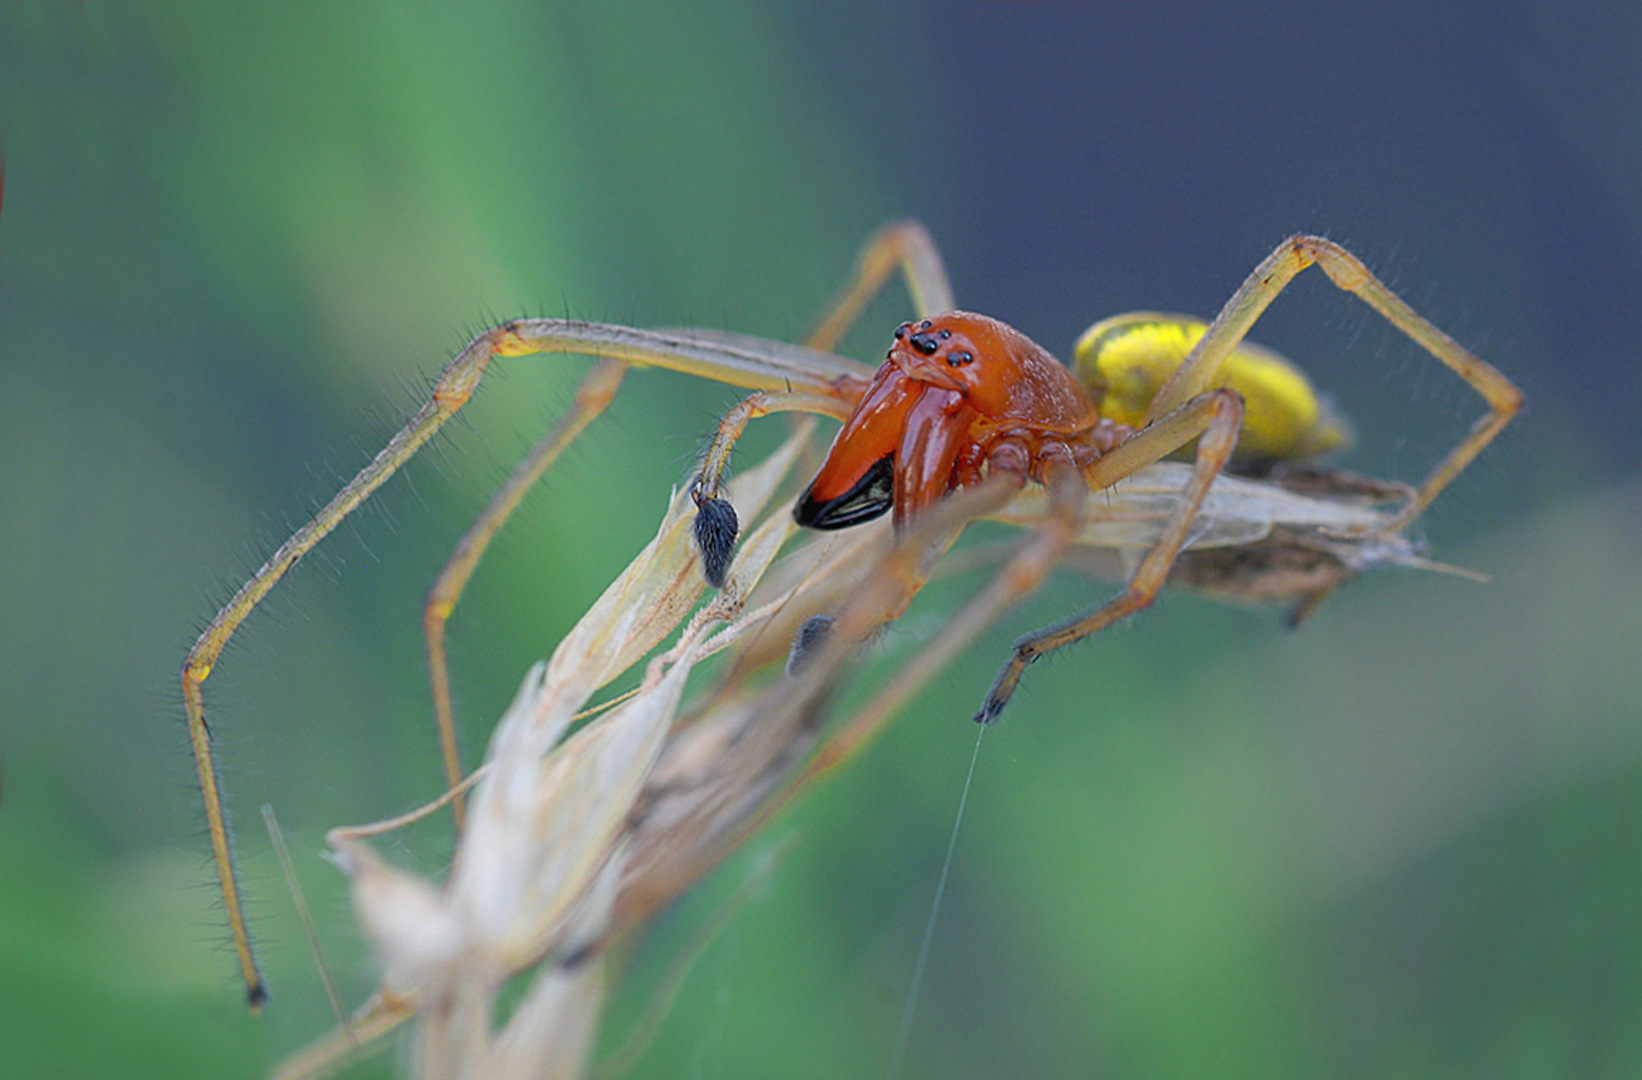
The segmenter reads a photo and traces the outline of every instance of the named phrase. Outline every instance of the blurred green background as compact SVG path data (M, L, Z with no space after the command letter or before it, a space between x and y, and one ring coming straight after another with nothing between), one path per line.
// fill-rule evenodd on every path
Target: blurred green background
M1638 487L1642 249L1642 9L1591 0L1347 4L832 2L144 5L16 0L1 6L0 412L0 1077L254 1076L330 1026L327 1007L255 809L277 808L350 1004L374 982L335 871L317 858L325 828L406 810L439 784L417 625L422 593L473 513L567 399L586 362L523 359L498 370L462 423L278 588L205 685L273 1000L260 1020L245 1015L209 866L175 673L192 637L251 567L376 450L456 346L500 316L543 311L646 325L690 323L797 338L843 278L861 238L892 216L921 216L946 250L961 303L1005 318L1059 352L1095 317L1141 307L1211 314L1253 264L1291 231L1322 231L1352 247L1423 311L1525 386L1533 407L1433 510L1424 528L1437 557L1492 574L1492 583L1389 572L1351 585L1298 634L1266 612L1175 596L1100 640L1038 665L982 755L906 1063L906 1076L1632 1076L1642 1069L1642 488ZM761 893L706 950L638 1076L870 1076L884 1072L974 736L967 719L1013 635L1103 598L1105 587L1069 575L1017 613L917 702L869 755L776 827L799 837ZM470 761L522 675L645 540L731 390L641 372L502 537L452 624L455 676ZM1473 395L1317 277L1282 298L1256 336L1302 361L1355 419L1362 441L1344 465L1416 480L1478 411ZM611 1008L610 1038L629 1028L680 944L751 871L745 856L657 923ZM884 665L914 647L969 586L931 596L887 637ZM878 306L849 348L869 359L906 306L898 293ZM432 873L444 856L436 828L387 852ZM352 1075L391 1075L391 1050Z

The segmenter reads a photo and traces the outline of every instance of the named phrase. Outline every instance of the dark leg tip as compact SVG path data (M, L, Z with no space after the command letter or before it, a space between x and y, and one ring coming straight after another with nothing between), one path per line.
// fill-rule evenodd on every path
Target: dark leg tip
M739 523L733 505L726 499L696 494L694 497L698 510L694 526L694 535L701 554L703 574L710 585L717 590L724 587L728 570L733 560L734 547L739 531Z
M829 637L834 623L834 616L818 613L806 619L795 636L786 663L786 674L791 678L799 675L817 650L825 644Z
M1017 688L1021 675L1025 668L1036 661L1042 654L1037 652L1025 640L1017 644L1014 657L1003 667L989 692L981 709L974 715L973 720L977 723L988 725L995 723Z
M995 723L1007 703L1007 699L999 699L990 695L982 707L972 718L975 723L989 726Z
M263 1006L268 999L268 992L266 984L259 980L248 988L247 997L248 1008L254 1015L259 1014Z
M572 971L584 964L598 954L598 942L594 941L575 947L561 957L559 961L560 968L566 971Z
M1322 605L1333 593L1338 586L1331 583L1303 597L1287 613L1285 621L1289 630L1299 629Z

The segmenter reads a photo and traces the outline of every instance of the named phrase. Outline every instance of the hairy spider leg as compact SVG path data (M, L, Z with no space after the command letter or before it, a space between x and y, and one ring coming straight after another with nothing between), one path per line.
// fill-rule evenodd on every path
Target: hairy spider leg
M1419 314L1375 277L1362 261L1341 246L1320 237L1298 235L1283 242L1245 280L1150 405L1145 416L1146 430L1220 380L1226 363L1260 315L1300 271L1319 264L1334 284L1358 297L1471 385L1489 405L1489 412L1478 419L1460 442L1442 459L1386 527L1387 533L1406 529L1524 406L1524 395L1496 369L1467 350ZM1091 635L1132 611L1149 605L1164 582L1153 559L1155 550L1141 563L1124 594L1100 608L1020 639L975 718L984 722L995 718L1013 692L1025 667L1047 652ZM1317 609L1339 582L1303 598L1289 616L1294 625ZM1088 471L1104 471L1121 448ZM1171 555L1160 571L1165 578L1175 558Z
M1526 401L1521 391L1499 371L1458 344L1384 285L1359 258L1332 241L1316 236L1297 235L1284 241L1254 270L1224 306L1194 349L1153 401L1146 420L1153 420L1214 385L1225 361L1269 304L1301 271L1314 264L1320 266L1336 286L1355 295L1474 388L1490 409L1434 468L1393 520L1389 531L1398 531L1410 525L1521 409Z
M444 765L447 790L457 790L465 776L455 729L444 627L490 542L538 480L568 446L610 405L629 367L625 361L607 357L598 361L586 374L576 392L573 405L520 462L460 540L427 593L423 611L423 629L437 733ZM465 795L459 792L450 801L458 834L465 826Z
M854 758L912 696L1010 608L1037 589L1076 537L1088 494L1095 484L1109 485L1197 440L1193 471L1179 501L1141 565L1148 582L1155 579L1154 596L1188 535L1203 499L1231 456L1242 417L1241 398L1233 391L1215 390L1196 398L1101 459L1112 463L1094 474L1055 459L1045 464L1044 479L1050 493L1050 509L1031 537L978 595L944 623L941 633L898 670L737 835L748 836L798 794ZM799 687L788 691L794 700L804 699L806 680L828 680L856 644L906 607L938 559L969 521L982 517L1008 502L1025 482L1022 476L997 470L977 487L957 492L915 521L875 573L843 608L821 656L805 668Z
M1243 418L1243 400L1237 392L1221 388L1198 396L1154 421L1083 470L1083 478L1092 490L1104 489L1198 438L1193 475L1155 544L1146 553L1123 592L1091 612L1021 639L974 718L977 722L992 723L1014 693L1025 666L1048 652L1081 639L1153 604L1187 540L1192 522L1215 477L1225 468L1235 448Z
M280 546L210 621L182 663L181 680L191 744L195 756L215 865L228 917L233 944L252 1012L258 1011L268 995L244 916L233 853L207 725L202 686L232 635L279 580L303 557L408 460L467 402L493 357L548 353L580 354L687 373L754 390L802 387L823 395L863 377L861 365L811 350L725 335L689 335L559 319L521 319L508 322L480 334L456 355L436 380L428 400L373 459L325 507Z

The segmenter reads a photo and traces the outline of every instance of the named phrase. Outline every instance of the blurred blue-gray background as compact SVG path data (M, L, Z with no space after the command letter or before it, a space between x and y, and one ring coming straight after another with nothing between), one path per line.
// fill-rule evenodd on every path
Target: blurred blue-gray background
M1005 725L986 740L907 1058L906 1076L1632 1076L1642 1069L1642 497L1636 465L1642 445L1642 8L1597 0L1426 3L963 2L143 5L15 0L0 7L0 725L0 1077L257 1076L331 1022L255 808L276 806L350 1004L373 984L336 872L318 860L324 828L406 810L439 786L417 627L424 588L494 485L568 399L584 360L508 362L455 431L291 576L226 654L206 689L273 998L261 1020L245 1016L209 868L175 674L194 633L260 558L373 454L456 346L498 317L542 311L645 325L693 323L791 339L804 333L873 227L899 215L923 218L945 250L961 304L1005 318L1059 353L1096 317L1141 307L1211 315L1257 260L1292 231L1319 231L1350 246L1423 312L1525 386L1532 408L1438 503L1422 527L1437 558L1488 572L1491 584L1410 572L1354 582L1296 634L1278 616L1180 597L1033 670ZM870 1076L884 1072L974 736L967 719L1013 635L1103 598L1104 586L1067 574L976 647L861 760L776 827L799 835L768 885L707 948L637 1075ZM501 538L452 625L455 676L470 759L522 676L643 542L732 390L665 373L640 373ZM1479 411L1474 394L1317 276L1282 297L1255 335L1302 362L1355 420L1351 468L1415 481ZM663 919L630 961L608 1037L629 1029L681 943L751 871L743 857ZM893 663L971 586L933 596L885 641ZM867 359L907 307L893 293L847 346ZM432 872L444 854L406 842L389 857ZM355 1074L391 1074L391 1051Z

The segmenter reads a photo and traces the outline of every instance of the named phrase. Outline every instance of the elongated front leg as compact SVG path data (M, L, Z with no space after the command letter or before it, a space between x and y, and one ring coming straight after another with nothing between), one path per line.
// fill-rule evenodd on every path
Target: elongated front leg
M1243 414L1242 399L1232 391L1218 390L1198 397L1144 429L1084 470L1090 488L1102 489L1177 450L1195 438L1199 440L1192 475L1154 546L1147 552L1126 589L1103 606L1058 625L1020 638L974 719L982 723L994 722L1014 693L1025 667L1049 651L1076 642L1151 604L1164 585L1209 487L1225 466L1235 448Z
M520 318L484 332L463 348L438 377L428 400L375 457L325 507L281 545L208 624L182 663L181 680L190 740L196 761L215 865L229 921L234 949L253 1012L265 1001L266 991L243 914L230 836L222 805L201 688L234 632L285 574L419 450L469 399L494 356L519 356L534 353L577 353L689 373L750 389L831 392L838 379L860 378L859 365L810 350L729 337L660 332L569 320Z
M1407 528L1522 408L1525 400L1521 391L1498 370L1474 355L1414 310L1383 283L1353 253L1325 238L1301 235L1289 238L1258 266L1227 303L1180 368L1154 399L1146 419L1156 419L1217 384L1224 362L1269 304L1301 271L1314 264L1320 266L1336 286L1357 296L1393 325L1472 386L1487 402L1489 410L1434 468L1390 524L1390 532Z

